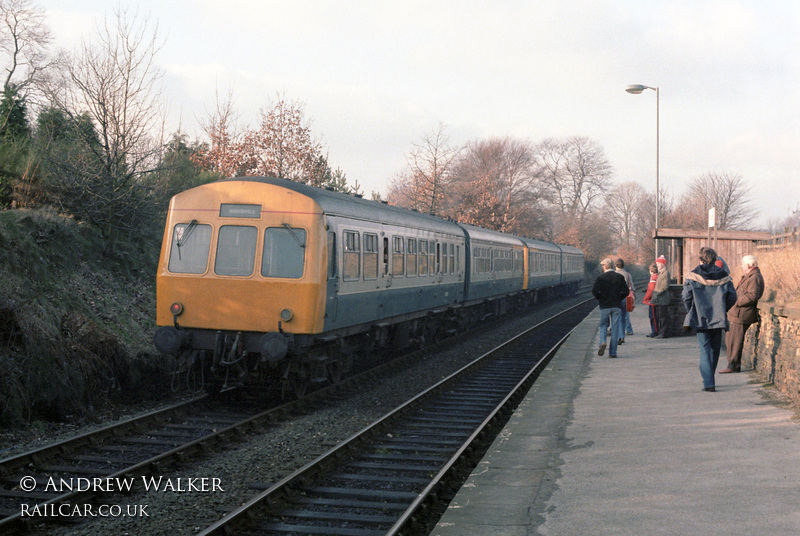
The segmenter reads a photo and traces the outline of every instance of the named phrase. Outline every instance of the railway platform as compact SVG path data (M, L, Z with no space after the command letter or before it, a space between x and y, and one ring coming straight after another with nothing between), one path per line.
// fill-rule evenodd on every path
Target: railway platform
M650 339L646 307L639 303L631 316L635 334L626 338L615 359L597 356L599 309L595 309L568 339L526 396L431 533L436 536L552 536L747 535L794 536L800 533L800 422L795 411L785 406L750 372L716 375L716 393L702 392L696 336ZM718 371L727 364L723 350Z

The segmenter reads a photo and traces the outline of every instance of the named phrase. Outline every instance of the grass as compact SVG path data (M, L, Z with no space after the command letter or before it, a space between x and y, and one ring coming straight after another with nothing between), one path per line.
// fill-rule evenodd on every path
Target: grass
M48 210L0 210L0 424L13 426L40 419L70 421L89 419L117 400L133 400L137 397L157 396L166 375L151 342L155 326L155 273L159 246L157 234L119 239L112 246L92 227Z

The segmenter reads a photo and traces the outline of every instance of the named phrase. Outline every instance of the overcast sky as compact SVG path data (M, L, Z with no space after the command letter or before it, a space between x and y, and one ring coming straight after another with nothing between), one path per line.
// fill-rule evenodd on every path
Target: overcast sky
M485 1L191 0L135 0L125 3L158 25L164 45L157 58L163 71L172 132L180 128L193 138L202 136L198 125L215 106L216 95L233 94L240 126L254 125L259 111L280 93L304 104L314 134L328 151L330 166L344 170L351 185L356 180L367 194L374 190L385 194L392 178L404 168L411 145L443 123L454 146L483 138L510 136L538 141L550 137L587 136L603 147L619 182L634 181L655 192L656 162L656 91L634 95L624 92L629 83L660 87L660 184L677 198L692 178L710 172L739 174L752 185L752 199L760 208L759 225L781 218L800 208L800 4L795 0L578 1L574 0ZM71 51L83 38L92 39L104 15L113 20L112 2L98 0L42 0L57 44Z

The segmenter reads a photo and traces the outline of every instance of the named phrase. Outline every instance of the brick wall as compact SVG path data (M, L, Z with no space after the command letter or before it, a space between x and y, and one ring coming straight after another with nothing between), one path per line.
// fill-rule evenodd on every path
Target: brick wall
M796 402L800 403L800 309L775 306L771 304L759 304L760 324L752 324L746 333L742 361L742 368L752 367L764 380L773 384Z

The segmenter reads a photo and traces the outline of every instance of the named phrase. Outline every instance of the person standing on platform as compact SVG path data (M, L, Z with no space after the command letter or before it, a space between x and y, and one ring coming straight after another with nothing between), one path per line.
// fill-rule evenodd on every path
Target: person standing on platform
M627 308L627 294L621 303L621 318L619 330L619 338L618 343L620 344L624 343L626 334L629 335L633 335L633 330L629 314ZM624 269L625 264L623 259L620 258L615 261L616 270L615 271L624 277L628 286L629 292L633 292L633 282L630 273Z
M669 286L670 275L666 265L666 259L662 254L656 261L658 272L656 283L651 298L651 303L655 308L655 319L658 331L656 338L667 338L667 326L668 328L667 313L668 307L670 303Z
M599 356L605 355L607 332L610 326L611 331L609 347L609 358L617 358L618 333L621 316L620 305L621 300L628 295L628 287L624 277L615 272L614 260L606 258L601 261L603 273L598 276L594 284L592 291L593 296L598 300L601 318L598 330L601 342L598 351Z
M655 306L651 302L652 295L658 276L658 270L656 264L654 263L649 266L650 278L646 292L642 303L648 306L648 315L650 323L651 331L646 337L650 338L656 337L658 333L655 315Z
M751 255L747 255L742 258L741 266L743 273L742 277L736 288L737 299L735 304L728 312L728 318L730 326L726 339L728 366L718 372L722 373L737 373L741 371L741 359L745 335L750 325L759 321L759 317L757 305L764 292L764 280L758 266L757 259Z
M681 297L687 313L684 322L684 329L695 329L700 350L699 368L703 382L703 391L715 392L715 383L714 376L718 362L722 339L722 332L728 330L729 324L726 312L736 304L737 294L730 277L724 270L716 265L716 253L712 248L703 247L700 251L700 264L686 276Z

